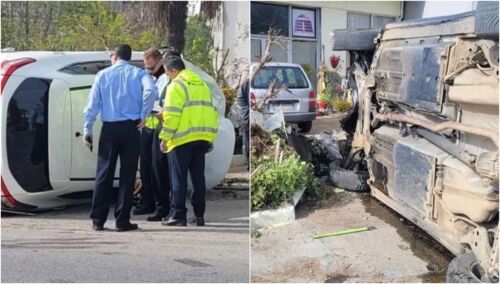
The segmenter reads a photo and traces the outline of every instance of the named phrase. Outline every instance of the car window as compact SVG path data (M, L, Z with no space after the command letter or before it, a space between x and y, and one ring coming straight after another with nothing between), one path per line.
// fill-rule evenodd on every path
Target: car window
M80 75L84 74L89 75L95 75L96 74L103 69L107 68L107 67L111 66L111 62L108 60L104 61L100 61L86 62L76 63L65 67L60 70L62 72L70 74Z
M7 157L10 170L13 176L22 188L28 192L40 192L52 189L49 180L48 130L49 126L48 112L49 92L51 81L46 79L36 78L27 78L17 88L8 104L6 129L7 133Z
M130 64L140 68L144 68L144 64L143 60L132 60L134 61L130 61Z
M256 75L252 83L252 87L258 89L266 89L269 87L269 83L273 80L276 80L278 86L287 85L289 89L309 88L307 80L304 73L300 68L296 67L265 67L260 70Z
M70 74L79 75L83 74L88 75L95 75L100 71L112 65L108 59L107 61L102 61L84 62L76 63L65 67L59 70L59 71ZM130 64L140 68L144 68L144 64L142 60L134 60L129 62Z

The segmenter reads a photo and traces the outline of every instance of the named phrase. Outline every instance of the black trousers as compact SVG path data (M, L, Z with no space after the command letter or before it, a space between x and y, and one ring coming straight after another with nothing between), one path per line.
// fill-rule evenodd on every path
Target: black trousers
M143 127L141 140L140 168L142 184L142 188L141 191L143 204L156 208L156 214L166 216L169 214L170 206L170 183L168 161L167 154L161 152L159 135L161 130L161 127L154 130Z
M208 149L209 143L205 141L195 141L177 147L168 153L168 159L169 163L172 193L172 213L171 218L178 219L185 219L187 210L186 206L187 192L187 186L188 170L191 176L193 187L193 192L191 202L195 216L200 217L204 215L206 207L205 199L206 193L206 188L204 172L205 170L205 155Z
M116 165L118 158L120 158L120 176L118 198L114 213L117 226L124 226L130 222L130 213L133 201L133 193L137 169L140 150L140 132L137 128L138 121L130 121L112 122L103 122L99 141L98 156L95 187L93 197L90 218L97 224L103 225L106 221L113 194L113 182Z
M148 128L144 127L141 133L141 141L140 164L140 170L142 186L141 191L141 205L149 207L155 207L155 203L153 193L153 175L152 171L153 165L152 150L154 134L155 131Z
M250 144L249 146L250 127L248 123L246 124L241 124L241 129L243 141L243 148L242 150L246 165L247 165L247 169L249 169L249 150Z

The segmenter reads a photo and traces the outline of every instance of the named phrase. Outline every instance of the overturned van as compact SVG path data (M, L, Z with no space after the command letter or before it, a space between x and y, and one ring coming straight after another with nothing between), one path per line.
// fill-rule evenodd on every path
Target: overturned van
M457 256L448 267L447 282L498 282L498 212L499 150L498 2L480 2L476 11L450 16L387 24L382 30L363 30L357 31L335 30L330 34L333 50L348 50L354 62L348 70L349 85L353 93L353 108L341 122L343 127L350 135L350 153L363 153L352 156L368 170L367 182L373 196L422 228Z

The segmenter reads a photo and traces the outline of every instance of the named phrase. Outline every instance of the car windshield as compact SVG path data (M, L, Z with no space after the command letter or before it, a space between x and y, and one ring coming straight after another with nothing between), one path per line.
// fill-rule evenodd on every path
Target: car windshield
M309 85L304 73L299 67L264 67L258 71L252 83L252 87L258 89L266 89L269 87L269 83L274 79L278 80L277 81L277 86L281 86L286 84L289 89L309 88Z

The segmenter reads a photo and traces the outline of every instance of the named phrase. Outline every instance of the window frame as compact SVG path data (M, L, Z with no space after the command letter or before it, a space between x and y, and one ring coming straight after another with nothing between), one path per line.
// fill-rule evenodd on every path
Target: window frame
M375 16L387 18L391 18L393 21L391 22L396 22L397 20L398 19L394 17L389 15L376 14L363 12L353 11L345 11L347 12L346 21L346 29L349 29L348 25L349 23L349 14L360 15L366 15L370 16L370 25L369 29L374 29L373 25L374 23L374 18Z
M26 193L38 193L53 190L51 183L50 176L49 136L49 111L50 89L53 80L51 79L36 77L27 77L18 85L7 105L7 121L6 128L7 136L6 147L7 151L6 158L9 170L16 181ZM28 84L32 80L38 80L37 85L42 83L46 85L43 93L38 93L37 102L44 95L43 108L43 124L39 127L35 127L34 122L32 125L33 113L28 113L28 116L22 119L15 117L10 117L14 99L17 103L16 106L19 111L26 112L27 108L19 108L19 95L24 96L29 91L39 91L36 89L23 89L24 84ZM30 143L17 143L14 139L14 132L31 132L35 132ZM18 155L20 146L23 146L24 152L21 154L28 154L30 162L20 168L18 162L21 161ZM24 122L25 118L28 124L26 130L24 125L19 126L20 120ZM26 169L31 170L32 174L28 177L25 176ZM37 104L29 105L29 108L34 109ZM35 146L41 152L34 153ZM38 179L39 184L33 181ZM26 142L26 137L23 137L24 142ZM38 166L43 162L43 167ZM34 163L33 159L39 161ZM29 148L24 147L29 144ZM38 176L34 178L35 173ZM34 145L38 142L41 144Z

